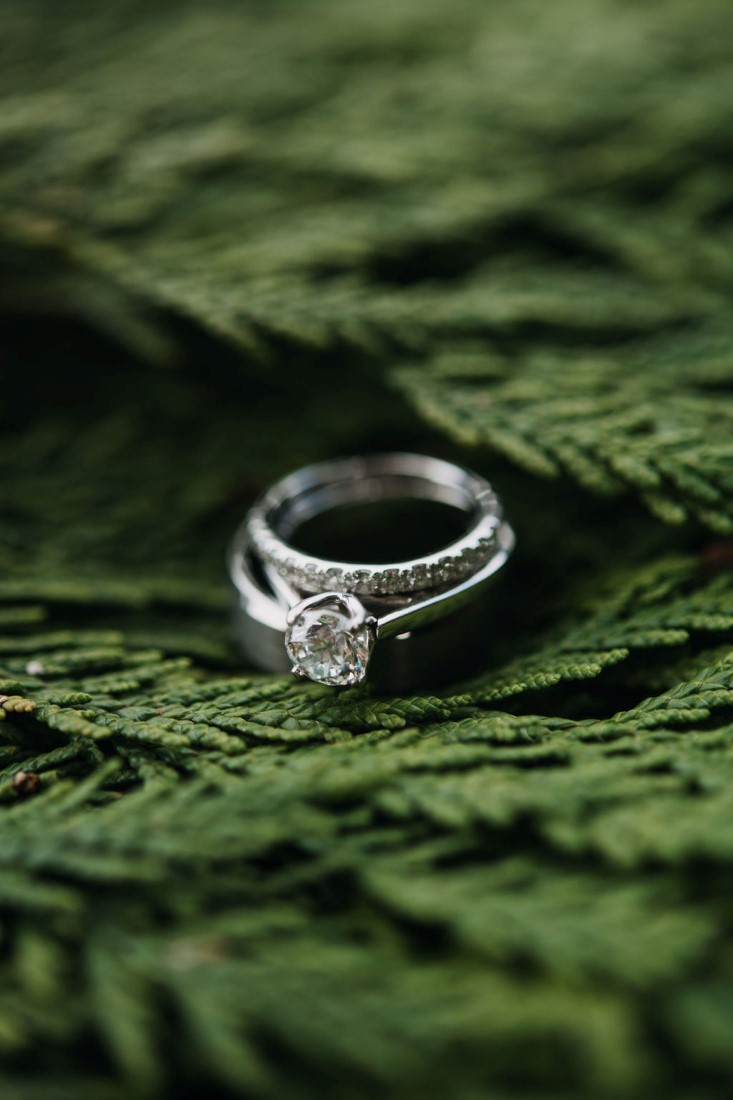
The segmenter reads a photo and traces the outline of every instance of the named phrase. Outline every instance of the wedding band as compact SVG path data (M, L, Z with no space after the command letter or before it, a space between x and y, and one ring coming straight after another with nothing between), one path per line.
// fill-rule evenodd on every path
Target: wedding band
M500 503L487 481L475 473L444 460L414 454L380 454L333 460L299 470L276 483L251 509L232 540L229 558L230 575L238 595L234 626L246 654L259 668L282 672L290 665L295 675L338 687L360 683L374 666L382 683L408 685L450 663L461 637L480 623L483 597L489 581L505 563L514 546L514 534L502 515ZM293 544L298 531L307 521L327 512L356 503L409 500L434 501L457 510L466 527L460 537L422 557L386 563L346 562L307 554Z

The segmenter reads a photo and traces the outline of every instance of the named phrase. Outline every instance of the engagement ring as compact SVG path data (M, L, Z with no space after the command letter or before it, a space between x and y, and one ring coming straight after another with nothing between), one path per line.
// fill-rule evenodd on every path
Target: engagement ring
M246 655L259 667L273 672L291 669L297 676L337 687L358 684L367 676L389 686L403 688L449 674L465 665L466 645L484 620L482 599L489 581L505 563L514 545L514 535L487 480L451 462L421 455L393 453L338 459L306 467L275 483L251 509L233 539L228 563L237 595L235 626ZM453 537L446 544L437 531L434 550L403 560L373 561L340 560L316 555L303 548L303 536L318 518L342 519L351 534L352 515L360 506L373 509L390 504L399 511L386 533L397 545L410 543L414 527L398 513L408 511L408 502L424 502L449 517Z

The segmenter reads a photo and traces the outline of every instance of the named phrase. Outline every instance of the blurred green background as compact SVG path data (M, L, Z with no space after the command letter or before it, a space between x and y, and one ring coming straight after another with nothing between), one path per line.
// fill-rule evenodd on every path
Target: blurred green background
M0 11L0 1081L2 1100L92 1100L205 1096L302 1099L728 1098L733 1074L733 657L733 247L733 18L724 0L556 0L181 2L5 0ZM248 504L275 476L320 457L395 447L446 455L475 467L496 483L518 535L518 550L486 624L479 674L467 682L409 697L341 693L253 672L231 645L223 550Z

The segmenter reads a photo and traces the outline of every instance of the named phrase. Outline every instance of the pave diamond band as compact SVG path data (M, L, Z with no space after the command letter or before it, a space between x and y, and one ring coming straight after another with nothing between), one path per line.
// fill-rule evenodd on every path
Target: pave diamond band
M434 588L469 575L490 558L496 547L496 533L481 537L457 548L450 554L443 553L421 559L402 567L394 565L374 567L346 565L339 566L330 562L318 565L305 554L285 550L278 540L272 538L263 522L257 516L250 525L252 541L260 556L296 587L312 593L343 589L360 595L394 595Z
M258 667L277 672L289 667L298 676L334 686L352 686L368 676L386 686L404 688L419 682L437 682L449 670L468 671L470 634L487 630L482 598L488 582L505 563L514 545L513 531L502 518L500 505L488 482L472 472L443 460L412 454L384 454L336 460L301 469L274 485L252 508L233 538L228 565L238 596L235 625L245 652ZM450 544L420 558L383 564L337 561L305 554L293 544L300 527L315 516L356 503L397 502L399 507L409 499L447 504L461 516L464 532Z
M340 590L362 595L393 595L436 588L474 573L491 558L497 547L496 533L501 521L500 504L487 481L470 472L439 459L409 454L365 456L319 464L284 479L275 485L251 510L248 520L248 534L255 552L296 588L309 593ZM449 504L466 513L471 525L462 538L432 554L414 560L376 565L365 563L342 563L305 554L286 541L286 534L325 508L367 500L416 498Z

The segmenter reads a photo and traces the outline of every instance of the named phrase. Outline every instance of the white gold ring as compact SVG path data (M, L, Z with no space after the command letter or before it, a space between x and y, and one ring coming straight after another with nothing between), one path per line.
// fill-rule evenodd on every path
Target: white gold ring
M502 517L500 503L487 481L475 473L447 461L414 454L376 454L324 462L299 470L278 482L254 505L233 538L229 560L230 574L238 595L235 626L246 653L260 668L282 672L286 656L295 675L335 686L350 686L364 680L374 653L382 652L380 681L404 686L432 676L441 664L451 665L445 650L474 620L487 583L505 563L514 545L513 531ZM412 500L437 502L458 511L464 529L455 540L421 557L385 563L340 561L311 555L293 545L299 529L312 518L354 504Z

